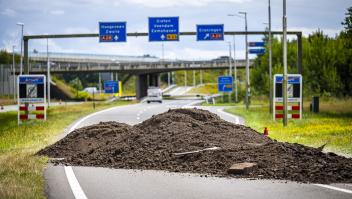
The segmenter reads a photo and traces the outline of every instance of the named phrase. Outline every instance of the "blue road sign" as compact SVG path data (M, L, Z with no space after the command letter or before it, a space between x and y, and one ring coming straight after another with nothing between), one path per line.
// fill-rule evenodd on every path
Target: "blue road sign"
M19 84L44 84L44 78L43 76L35 77L31 76L29 77L19 77Z
M99 22L99 42L126 42L127 35L126 30L126 22Z
M287 76L287 83L292 84L299 84L300 82L300 76ZM281 76L276 76L275 83L283 83L283 77Z
M218 92L232 92L233 90L233 81L232 76L219 76L218 79Z
M150 42L159 41L179 41L179 17L150 17L148 18L149 34L149 40Z
M222 24L218 24L220 25L197 25L197 41L214 41L219 40L223 41L224 39L224 25Z
M249 49L249 54L265 54L266 53L266 49Z
M266 45L266 43L264 42L249 42L249 47L265 47Z
M119 93L119 81L106 81L105 83L104 81L105 94Z

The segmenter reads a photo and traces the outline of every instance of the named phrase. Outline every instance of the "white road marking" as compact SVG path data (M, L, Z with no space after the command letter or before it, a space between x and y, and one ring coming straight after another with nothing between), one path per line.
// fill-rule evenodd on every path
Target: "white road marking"
M81 187L78 182L73 171L72 167L70 166L64 166L64 167L66 174L68 180L71 188L76 199L87 199L87 198Z
M140 111L141 114L143 111Z
M137 114L137 116L140 116L140 114Z
M236 116L232 114L227 113L219 109L217 109L218 111L229 116L234 117L236 122L235 123L235 124L239 124L239 118Z
M352 191L350 190L339 188L327 185L319 184L314 184L314 185L326 188L335 190L343 192L352 194Z
M192 108L195 106L190 106L197 103L199 103L199 101L195 101L197 102L193 102L185 105L181 108Z
M146 111L146 109L143 110Z
M137 119L140 119L138 116Z

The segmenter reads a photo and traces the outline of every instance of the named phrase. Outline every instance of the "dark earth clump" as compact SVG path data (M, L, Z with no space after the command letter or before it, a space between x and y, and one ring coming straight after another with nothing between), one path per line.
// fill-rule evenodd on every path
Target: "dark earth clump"
M153 115L153 117L139 124L132 126L123 123L113 122L105 122L77 129L54 144L39 151L36 155L47 155L52 158L66 158L62 160L52 160L56 164L60 164L76 166L88 166L132 169L155 170L165 170L173 172L181 172L211 174L216 176L262 178L317 183L352 183L352 159L339 156L333 153L325 153L321 152L324 146L318 148L314 148L302 145L279 142L268 137L250 128L225 121L215 114L208 111L194 108L195 109L174 109L158 115ZM258 168L249 175L239 175L227 174L227 170L235 163L244 163L242 162L258 163ZM181 155L174 155L177 153L194 151L213 147L220 147L220 149L212 150L206 150L196 153Z

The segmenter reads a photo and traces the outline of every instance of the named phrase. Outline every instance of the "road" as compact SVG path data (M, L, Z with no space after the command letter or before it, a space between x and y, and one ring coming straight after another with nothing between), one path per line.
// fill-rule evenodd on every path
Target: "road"
M18 105L16 104L17 105L12 105L4 106L4 109L0 109L0 113L10 111L17 111L18 109ZM65 102L62 102L61 106L62 105L69 105L81 104L84 102L66 102L67 103L65 104ZM49 106L58 106L61 104L58 102L54 102L49 104L51 105ZM36 103L35 106L42 106L45 104L41 103ZM21 105L24 106L24 105L25 104ZM31 104L30 105L31 107Z
M50 198L154 198L237 198L241 197L246 198L317 198L321 199L330 198L352 198L352 184L336 184L327 186L312 184L303 184L294 182L273 180L241 179L233 179L210 177L203 177L199 174L186 174L147 170L149 171L87 167L53 166L49 163L43 174L46 181L45 190ZM158 114L174 108L192 108L202 100L164 100L162 104L156 103L149 104L145 103L140 104L116 107L95 113L82 118L76 121L67 128L61 138L74 129L104 121L114 121L123 122L132 125L139 123L149 118L154 114ZM244 124L244 118L229 114L222 111L223 107L196 107L206 109L217 114L223 119L233 123Z

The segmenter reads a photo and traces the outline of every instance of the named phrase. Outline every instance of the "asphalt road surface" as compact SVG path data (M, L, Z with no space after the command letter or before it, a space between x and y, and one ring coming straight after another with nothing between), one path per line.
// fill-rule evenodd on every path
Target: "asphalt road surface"
M49 163L43 174L46 181L45 187L46 193L50 198L151 198L254 198L317 198L321 199L330 198L352 198L352 184L335 184L329 185L309 184L305 184L287 181L248 179L234 179L211 177L205 177L199 174L186 174L147 170L148 171L89 167L54 166ZM104 121L117 121L133 125L148 119L154 114L158 114L167 111L168 109L183 108L192 108L201 102L201 100L184 99L182 100L164 100L162 104L156 103L149 104L145 103L133 105L115 107L86 116L77 120L67 128L61 138L74 129ZM226 113L221 110L225 107L197 107L198 108L202 108L217 114L226 121L244 125L244 118Z

